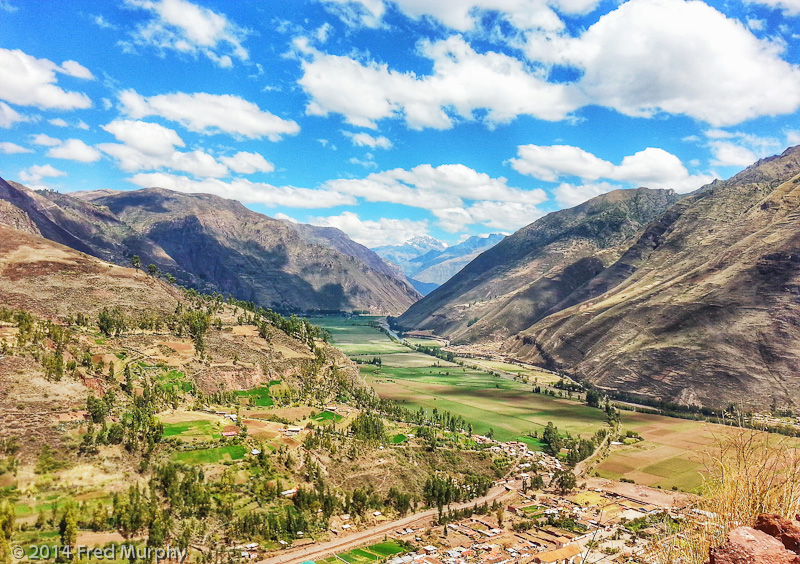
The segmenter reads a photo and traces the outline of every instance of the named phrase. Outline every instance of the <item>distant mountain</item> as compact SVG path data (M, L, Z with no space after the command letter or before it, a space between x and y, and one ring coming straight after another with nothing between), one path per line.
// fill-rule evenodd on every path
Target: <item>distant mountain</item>
M503 339L526 329L617 260L651 220L657 218L680 198L672 191L640 188L635 190L620 190L599 196L574 208L554 212L521 229L481 254L439 288L412 306L396 322L404 329L429 330L458 342L469 342Z
M407 241L401 245L391 245L374 248L372 250L384 259L398 266L408 275L406 270L410 261L431 251L443 251L448 245L429 236L425 235L415 237Z
M45 237L90 255L123 265L129 265L133 255L139 255L144 265L152 263L187 286L233 294L238 298L283 311L339 311L366 310L378 314L397 314L420 297L409 283L393 274L373 252L351 241L341 232L319 232L314 228L293 227L248 209L237 202L203 194L185 194L156 188L133 191L103 191L68 194L46 191L32 191L23 186L0 180L0 216L24 225L28 217L29 227Z
M729 180L711 184L674 205L643 232L618 261L594 279L579 298L587 299L542 319L508 341L508 350L520 357L560 367L603 388L634 393L681 403L724 407L731 403L763 408L773 404L796 409L800 404L800 147L792 147L779 156L761 160Z
M439 285L443 284L481 253L491 248L504 239L505 235L501 234L491 234L485 237L477 236L470 237L461 243L442 250L432 250L409 261L411 271L408 275L417 281Z
M491 234L487 236L473 236L461 243L450 247L432 237L426 236L413 238L402 245L381 247L374 249L376 253L388 261L399 266L414 286L425 296L449 279L483 251L487 250L504 238L503 234Z

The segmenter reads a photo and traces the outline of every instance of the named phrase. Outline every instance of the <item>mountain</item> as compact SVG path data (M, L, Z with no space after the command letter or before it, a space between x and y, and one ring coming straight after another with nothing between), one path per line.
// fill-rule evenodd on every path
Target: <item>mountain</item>
M425 235L415 237L407 241L401 245L389 245L371 249L382 258L398 266L408 275L407 268L411 260L426 254L431 251L442 251L447 248L446 244L429 236Z
M396 322L401 329L429 330L458 342L504 339L528 328L615 262L636 239L650 221L659 217L680 198L672 191L640 188L633 190L619 190L596 197L576 207L554 212L521 229L481 254L439 288L409 308Z
M477 236L470 237L461 243L442 250L432 250L409 261L411 269L407 274L415 280L420 282L439 285L443 284L481 253L489 249L501 241L506 236L502 234L491 234L485 237Z
M48 191L32 191L21 185L0 180L0 216L34 230L49 239L90 255L121 265L129 265L133 255L139 255L144 265L152 263L185 285L208 291L215 290L274 309L297 311L335 311L366 310L379 314L398 314L420 297L410 284L393 273L369 250L348 240L343 233L300 234L301 229L252 211L237 202L205 194L184 194L156 188L133 191L103 191L66 194Z
M713 183L679 202L651 224L618 261L589 282L596 287L580 296L591 299L554 312L507 341L507 350L514 355L565 370L600 387L686 404L725 406L732 402L761 408L774 404L796 408L800 402L800 177L800 147L792 147L780 155L762 160L727 181Z

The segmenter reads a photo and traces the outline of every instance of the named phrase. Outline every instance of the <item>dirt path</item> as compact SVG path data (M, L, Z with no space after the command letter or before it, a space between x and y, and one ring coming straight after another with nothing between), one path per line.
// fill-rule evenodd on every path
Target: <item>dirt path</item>
M398 529L430 522L437 516L437 509L431 509L410 516L377 525L366 530L319 544L308 545L294 549L289 549L269 558L257 562L256 564L299 564L308 560L320 560L329 555L348 551L369 544L381 542L386 535ZM452 504L451 509L462 509L476 504L491 503L503 497L509 493L504 486L494 486L484 497L459 504ZM513 484L516 490L520 484Z

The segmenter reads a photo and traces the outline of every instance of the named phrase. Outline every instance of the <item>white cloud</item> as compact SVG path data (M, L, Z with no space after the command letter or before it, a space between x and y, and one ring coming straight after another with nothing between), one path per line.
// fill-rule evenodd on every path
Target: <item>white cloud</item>
M632 155L625 156L619 165L615 165L577 147L564 145L546 146L524 145L518 147L518 157L509 161L513 168L521 173L548 181L555 181L563 177L575 176L587 180L607 179L627 182L635 186L646 186L652 188L670 188L680 192L692 191L713 180L716 176L705 174L692 176L677 156L658 148L647 148Z
M33 153L33 151L27 148L21 146L14 143L8 142L0 142L0 152L7 154Z
M266 137L273 141L279 141L283 135L292 135L298 133L300 129L296 122L283 119L269 112L261 110L256 104L232 95L214 95L206 93L197 93L193 94L181 93L158 95L146 98L131 90L120 93L120 101L126 114L136 119L154 115L180 123L189 130L206 134L221 132L248 138L259 138Z
M578 38L555 34L531 33L526 54L532 61L573 66L584 73L574 85L587 102L613 108L628 116L650 117L661 112L687 115L717 126L734 124L760 116L792 113L800 106L800 68L781 59L784 46L778 43L757 39L740 21L727 17L701 1L669 0L632 0L603 16Z
M27 117L21 115L5 103L0 101L0 127L6 128L11 127L14 123L28 121Z
M102 127L102 128L113 135L119 141L146 155L168 155L175 151L175 147L184 147L185 143L175 130L154 123L132 120L116 120Z
M77 62L72 60L69 60L62 63L61 68L61 72L70 76L93 81L94 77L90 70Z
M275 219L286 221L293 223L299 223L299 221L292 217L286 214L279 212L271 216Z
M800 144L800 131L793 130L786 133L786 141L788 145L796 145Z
M748 166L756 161L759 158L749 149L737 144L725 141L713 141L709 143L713 156L712 164L719 166Z
M764 30L766 24L766 20L762 19L749 18L746 22L748 28L754 31L760 31Z
M52 147L60 145L63 140L55 138L49 136L45 134L36 134L31 136L31 142L36 145Z
M352 143L357 146L366 146L372 148L378 148L389 149L393 146L391 141L384 136L373 136L365 132L356 133L347 131L343 131L343 134L351 139Z
M435 1L427 0L394 0L394 4L408 16L415 19L424 18L431 18L452 29L465 32L475 29L480 24L480 18L488 12L497 12L512 25L521 30L536 28L559 29L564 25L552 9L569 14L581 14L590 11L598 2L594 0L458 0ZM338 13L347 23L378 27L386 9L382 0L324 0L328 6L338 5Z
M48 121L51 125L58 127L68 127L68 124L64 119L60 118L55 118Z
M378 164L373 160L374 156L368 153L365 159L360 159L353 157L348 160L349 163L354 164L361 166L365 168L377 168Z
M44 109L82 109L91 107L91 100L83 93L66 91L56 85L57 80L56 73L69 74L83 79L87 76L78 67L91 74L88 70L73 61L65 61L66 68L58 65L47 59L38 59L18 50L0 49L0 98L11 103L26 106L34 106Z
M58 146L51 148L47 153L48 157L87 163L91 162L95 162L102 157L100 151L86 144L82 141L78 139L68 139Z
M564 183L560 184L555 191L555 195L558 202L565 207L573 207L599 195L621 188L620 186L604 182L588 183L578 185Z
M494 178L460 164L443 165L436 167L425 163L409 170L399 168L377 173L373 173L362 179L339 179L326 182L325 187L340 192L363 198L371 202L388 202L432 210L463 207L465 200L488 200L526 204L537 204L546 200L546 194L541 190L523 190L508 186L505 178Z
M781 10L785 15L794 16L800 14L800 0L745 0L748 2L762 5Z
M467 225L479 223L494 229L515 230L529 224L545 214L537 208L536 203L481 201L467 207L456 207L437 209L433 210L434 215L439 219L439 225L448 232L455 233L463 230Z
M452 127L454 119L474 120L476 111L485 110L484 120L490 124L506 122L519 115L527 115L546 120L562 120L579 105L567 85L548 83L545 78L529 72L522 61L501 53L478 53L460 37L454 36L445 40L421 45L420 54L433 62L432 74L424 77L390 70L387 65L374 62L362 63L349 57L324 54L310 47L306 39L295 40L295 48L302 57L303 77L298 81L311 99L305 111L310 115L326 116L331 113L342 114L348 123L360 127L375 128L378 120L389 118L403 118L409 127L415 129L429 128L444 129Z
M289 186L279 187L263 183L255 183L245 179L235 179L229 182L211 178L196 180L183 176L157 172L157 173L140 173L133 176L130 181L142 187L160 187L182 192L215 194L222 197L237 200L244 203L259 203L269 206L283 206L299 208L325 208L343 205L352 205L356 200L351 196L328 190L297 188Z
M428 233L428 224L426 220L419 221L408 219L381 218L377 220L363 220L355 213L346 211L337 216L319 217L308 218L312 225L337 228L343 231L353 240L369 248L374 248L379 246L400 244L416 236Z
M707 144L712 154L711 164L717 166L748 166L760 158L768 156L781 149L783 144L779 139L772 137L763 137L739 131L730 131L719 129L704 130L704 136L710 140Z
M379 62L320 53L309 46L308 40L296 39L295 48L302 55L304 75L299 82L311 99L306 112L312 115L342 114L351 125L374 128L378 120L390 118L404 119L410 128L451 128L455 119L474 119L476 110L485 110L489 125L527 115L546 120L563 120L581 107L598 104L627 115L648 118L662 113L686 115L716 126L733 125L753 118L791 113L800 108L800 67L782 59L787 46L778 40L758 39L743 23L698 0L630 0L602 17L578 36L574 38L553 11L552 22L524 21L528 14L535 18L546 12L528 9L536 4L546 7L545 0L454 0L442 3L423 0L397 0L397 7L413 17L430 16L457 30L471 30L484 9L497 9L520 30L521 44L510 38L512 47L523 47L527 62L502 53L478 53L459 36L420 45L419 54L431 60L434 69L427 75L396 71ZM579 77L570 83L548 82L549 71L555 64L572 68ZM591 0L552 4L563 12L579 12L594 5ZM370 9L361 4L374 19L383 15L384 4L376 4Z
M220 160L233 171L242 174L251 174L257 172L264 172L266 173L274 171L274 165L266 160L261 154L246 152L239 152L230 157L222 157Z
M151 46L161 50L172 50L195 56L202 54L221 67L229 67L233 65L232 56L244 62L249 58L248 51L241 45L248 32L228 20L224 15L196 5L186 0L125 0L129 6L149 10L155 17L146 23L138 26L133 36L133 42L138 45Z
M47 177L56 177L65 176L66 172L59 170L48 164L46 165L34 165L19 172L19 179L24 182L38 182Z
M83 130L89 130L90 128L88 124L81 120L79 120L75 126L77 128Z

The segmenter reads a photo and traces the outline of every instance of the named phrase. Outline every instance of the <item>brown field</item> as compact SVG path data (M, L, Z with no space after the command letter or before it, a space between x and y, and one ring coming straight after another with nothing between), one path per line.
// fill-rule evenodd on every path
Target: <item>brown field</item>
M245 416L258 419L267 419L274 416L284 418L290 421L298 421L308 418L313 411L316 411L312 408L307 406L302 406L300 407L295 407L279 408L266 411L262 410L257 411L253 410L242 410L242 415Z
M177 411L167 412L158 415L163 423L182 423L200 420L206 420L214 422L219 422L222 418L217 415L201 411L193 411L175 410Z
M278 423L261 421L252 419L243 419L243 423L247 427L248 435L254 438L259 439L271 440L279 436L281 432L282 425Z
M622 429L636 431L644 438L643 442L630 445L612 447L611 453L595 470L600 477L615 479L623 477L634 480L638 484L666 489L674 487L684 491L696 491L702 483L701 471L704 467L704 461L719 437L734 430L725 426L634 412L622 412Z

